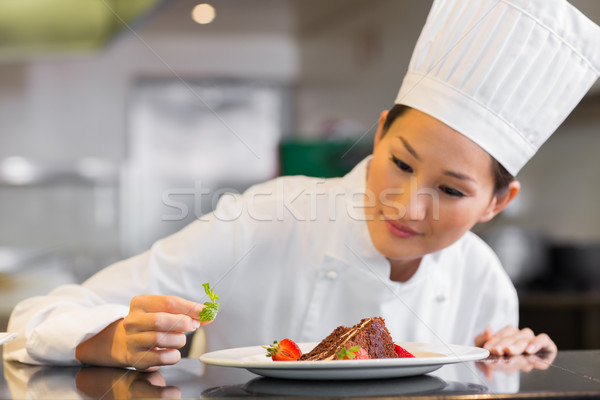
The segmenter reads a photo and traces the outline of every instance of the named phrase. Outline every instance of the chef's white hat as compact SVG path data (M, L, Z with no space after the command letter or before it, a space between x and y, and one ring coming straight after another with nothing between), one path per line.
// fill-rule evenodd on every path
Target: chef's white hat
M502 164L514 176L564 120L598 78L600 71L600 28L565 0L435 0L422 32L417 43L396 101L424 112L452 127L476 143Z

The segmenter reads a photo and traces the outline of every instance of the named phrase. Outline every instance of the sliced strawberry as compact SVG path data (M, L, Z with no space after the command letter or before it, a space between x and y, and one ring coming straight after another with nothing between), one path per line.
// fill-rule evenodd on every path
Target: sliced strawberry
M301 357L302 353L300 349L296 343L291 340L286 338L280 342L274 341L271 346L263 346L263 348L267 349L267 357L271 357L273 361L296 361Z
M360 348L358 352L356 352L356 355L354 359L358 360L359 359L370 359L370 358L367 351L365 349L361 348Z
M415 356L408 351L402 347L395 343L394 344L394 348L399 358L415 358Z
M358 345L348 348L342 348L337 354L337 359L342 360L349 360L368 359L370 358L367 351Z

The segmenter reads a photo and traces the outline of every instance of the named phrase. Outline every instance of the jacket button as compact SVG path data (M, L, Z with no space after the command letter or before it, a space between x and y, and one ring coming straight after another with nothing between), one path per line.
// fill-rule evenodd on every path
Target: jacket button
M338 275L338 274L335 270L331 270L327 272L326 277L331 280L333 280L337 279Z

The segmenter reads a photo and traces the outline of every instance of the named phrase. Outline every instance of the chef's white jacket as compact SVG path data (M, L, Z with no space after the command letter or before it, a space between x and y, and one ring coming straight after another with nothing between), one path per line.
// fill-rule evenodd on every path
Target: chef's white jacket
M424 257L415 275L404 283L390 281L390 262L372 245L365 220L361 193L365 190L368 157L343 178L325 179L302 177L282 177L250 188L243 195L226 195L221 198L215 211L200 218L179 232L155 243L149 251L107 267L82 284L59 287L48 295L24 300L13 310L8 329L19 334L19 338L5 345L4 358L30 363L75 364L75 347L126 314L132 296L145 293L174 295L200 302L208 301L201 284L208 281L220 297L220 310L216 320L205 328L208 351L241 346L266 344L288 337L298 342L319 341L339 325L353 325L363 317L382 316L395 341L411 341L472 345L475 336L490 324L495 331L509 324L518 325L518 303L515 289L491 249L470 231L449 247Z

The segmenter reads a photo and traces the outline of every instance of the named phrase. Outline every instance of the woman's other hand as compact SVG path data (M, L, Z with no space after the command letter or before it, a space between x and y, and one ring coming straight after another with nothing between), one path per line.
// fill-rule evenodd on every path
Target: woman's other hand
M506 355L535 354L541 351L553 353L557 353L557 347L547 334L543 333L536 335L530 328L519 329L514 326L508 326L493 334L491 327L489 325L481 334L477 335L474 341L475 346L482 347L488 350L493 355Z
M79 345L76 350L76 357L80 362L94 365L128 367L133 367L139 370L148 371L156 370L159 366L175 364L182 358L178 349L182 348L186 342L185 333L194 331L199 327L210 322L201 322L197 319L204 305L174 296L141 295L133 298L130 304L129 314L124 318L113 323L93 337Z

